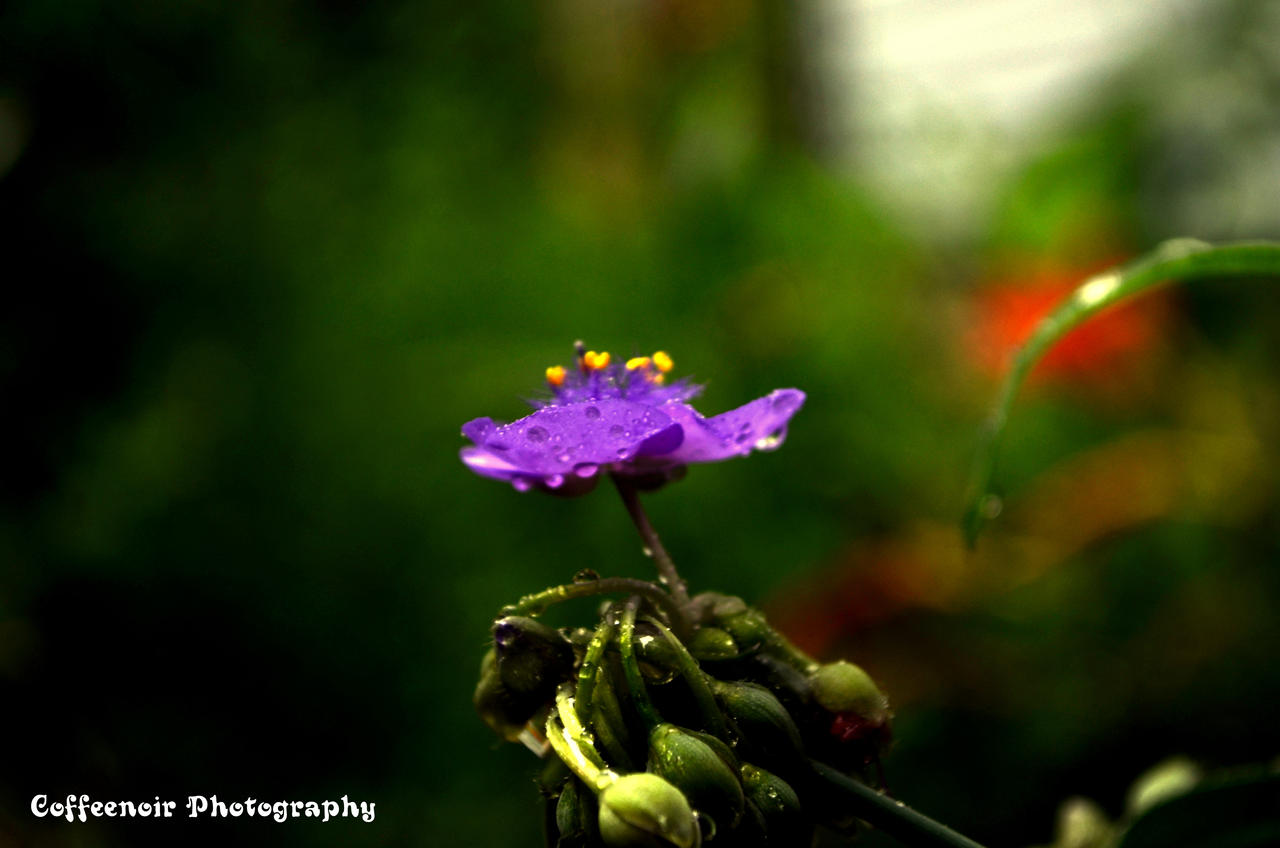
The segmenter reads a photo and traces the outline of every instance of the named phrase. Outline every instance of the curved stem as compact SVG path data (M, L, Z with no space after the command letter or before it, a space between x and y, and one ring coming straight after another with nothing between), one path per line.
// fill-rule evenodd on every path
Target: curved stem
M849 812L906 845L924 848L983 848L980 844L962 835L940 823L873 789L846 776L833 768L816 761L811 761L814 772L827 787L839 793Z
M686 622L686 614L683 608L677 605L671 596L656 584L632 578L606 577L577 583L565 584L525 596L515 603L501 609L501 615L540 615L549 605L579 598L604 594L619 593L640 595L662 610L674 624Z
M633 484L621 476L614 474L612 478L626 508L658 570L660 580L671 592L677 604L683 608L688 605L689 597L686 585L679 576L674 563L666 551L640 503L638 493Z
M634 631L636 615L639 604L639 597L633 597L626 603L619 631L619 648L623 670L632 699L648 732L662 722L649 697L634 651Z
M678 670L688 685L705 723L707 731L722 739L727 738L725 721L704 673L696 660L674 634L659 621L651 617L645 619L656 627L674 652Z
M1017 354L1012 369L1002 385L997 402L985 425L974 467L964 520L965 535L970 546L974 545L983 525L996 511L998 504L991 492L998 448L1018 391L1034 365L1062 336L1096 313L1122 300L1171 282L1217 277L1244 276L1280 276L1280 243L1253 242L1215 246L1192 239L1174 239L1163 243L1147 255L1124 267L1105 272L1086 281L1065 301L1039 323Z
M575 707L579 720L585 725L590 725L598 670L607 645L613 636L614 626L607 615L597 627L585 652L578 674L575 698Z

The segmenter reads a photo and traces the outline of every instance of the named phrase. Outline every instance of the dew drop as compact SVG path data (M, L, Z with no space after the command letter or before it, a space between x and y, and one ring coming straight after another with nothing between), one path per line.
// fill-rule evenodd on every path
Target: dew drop
M584 409L583 413L586 418L592 420L600 418L601 413L598 407L593 406L589 406Z
M588 568L584 568L575 573L572 579L573 583L588 583L598 581L600 577L599 573L592 569Z
M531 481L523 477L512 478L511 484L516 491L521 492L528 492L532 487Z
M1001 514L1003 507L1003 501L999 496L992 494L988 494L982 500L980 506L980 513L984 518L989 520L997 517Z
M754 448L761 451L770 451L776 449L782 442L785 436L785 430L778 430L771 434L756 441Z
M545 428L538 426L532 426L526 430L525 435L528 440L535 442L544 442L548 437L548 432Z
M704 843L712 841L715 837L717 831L716 824L713 818L703 812L695 811L694 814L701 838Z
M574 468L574 474L582 478L589 478L595 475L598 470L598 465L591 463L581 463Z
M501 451L509 450L510 445L497 440L486 442L486 447L492 450Z
M629 448L619 448L616 452L617 456L624 459L628 457L630 450Z
M559 474L554 474L545 478L544 482L547 487L553 489L558 488L564 484L564 476Z
M613 424L609 429L609 435L613 437L618 437L622 435L624 431L624 426L617 424Z
M571 450L565 450L559 454L556 458L558 462L563 463L569 462L572 457L572 453Z

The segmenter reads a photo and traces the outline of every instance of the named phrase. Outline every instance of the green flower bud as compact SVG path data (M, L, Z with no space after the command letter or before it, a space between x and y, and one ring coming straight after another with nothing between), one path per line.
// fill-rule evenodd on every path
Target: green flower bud
M743 764L740 771L743 787L749 802L757 808L763 817L768 843L789 846L807 846L813 843L814 827L802 810L798 796L789 784L776 775L750 764Z
M744 649L759 645L767 653L783 660L798 670L807 673L816 668L817 663L769 625L763 613L753 608L746 607L740 611L730 612L714 619L715 624L726 631ZM736 608L729 605L722 605L730 609Z
M739 763L731 748L724 741L710 733L685 729L687 733L707 744L712 750L725 764L733 774L737 774L739 767Z
M1097 804L1084 798L1073 798L1064 803L1059 810L1054 843L1050 848L1103 848L1111 843L1115 830Z
M665 779L682 791L694 808L707 815L721 828L735 828L742 814L744 802L743 792L736 772L731 770L719 753L700 736L665 722L655 727L650 736L648 771Z
M842 660L820 666L811 676L812 693L815 699L822 707L834 713L853 712L868 718L882 717L888 708L888 701L864 670L853 664Z
M575 778L570 778L564 785L556 804L555 817L560 836L556 848L566 848L592 845L598 841L597 805L594 793Z
M491 648L485 655L481 664L480 676L473 698L474 704L483 721L493 730L508 741L517 741L524 729L525 725L542 704L538 700L515 695L505 687L498 672L495 650Z
M574 656L571 643L558 631L532 618L520 616L506 616L495 621L492 630L496 652L498 671L504 685L511 692L517 695L528 695L541 701L549 699L560 682L570 678L573 674Z
M625 775L604 789L599 796L599 831L603 844L616 848L695 848L700 844L700 833L692 810L684 795L670 783L657 775L645 772Z
M687 648L694 657L701 660L729 659L737 656L739 652L737 643L728 632L718 627L704 626L695 631L688 641Z
M774 694L764 687L753 683L712 681L712 688L725 713L736 725L744 744L758 761L768 763L788 772L799 764L803 757L803 743L793 718Z
M691 607L698 621L711 621L746 611L749 606L739 597L710 591L701 593L691 599Z

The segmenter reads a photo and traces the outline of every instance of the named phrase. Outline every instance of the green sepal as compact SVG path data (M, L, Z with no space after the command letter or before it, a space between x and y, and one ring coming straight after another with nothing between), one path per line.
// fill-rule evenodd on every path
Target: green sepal
M712 688L725 713L735 724L743 747L754 760L768 764L785 773L790 773L801 766L804 758L804 749L799 731L792 716L774 694L765 687L744 681L730 682L712 681Z
M718 751L697 734L664 722L651 731L647 771L662 777L682 791L693 807L713 820L717 828L733 828L737 826L743 811L744 795L737 773L731 769Z
M758 808L764 819L768 843L803 848L812 844L814 836L814 825L804 813L799 798L792 786L774 773L745 762L740 769L743 789L750 802Z

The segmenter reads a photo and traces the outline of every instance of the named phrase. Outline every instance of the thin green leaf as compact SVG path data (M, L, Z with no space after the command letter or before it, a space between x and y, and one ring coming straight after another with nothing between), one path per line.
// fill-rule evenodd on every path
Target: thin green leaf
M971 547L975 544L984 524L998 512L999 502L991 488L998 451L1017 393L1035 364L1054 344L1071 330L1097 313L1124 300L1171 282L1237 276L1280 276L1280 243L1262 242L1240 243L1216 246L1192 239L1175 239L1163 243L1150 253L1125 266L1094 276L1083 284L1038 325L1019 351L998 396L997 402L984 428L975 465L963 523L966 540Z

